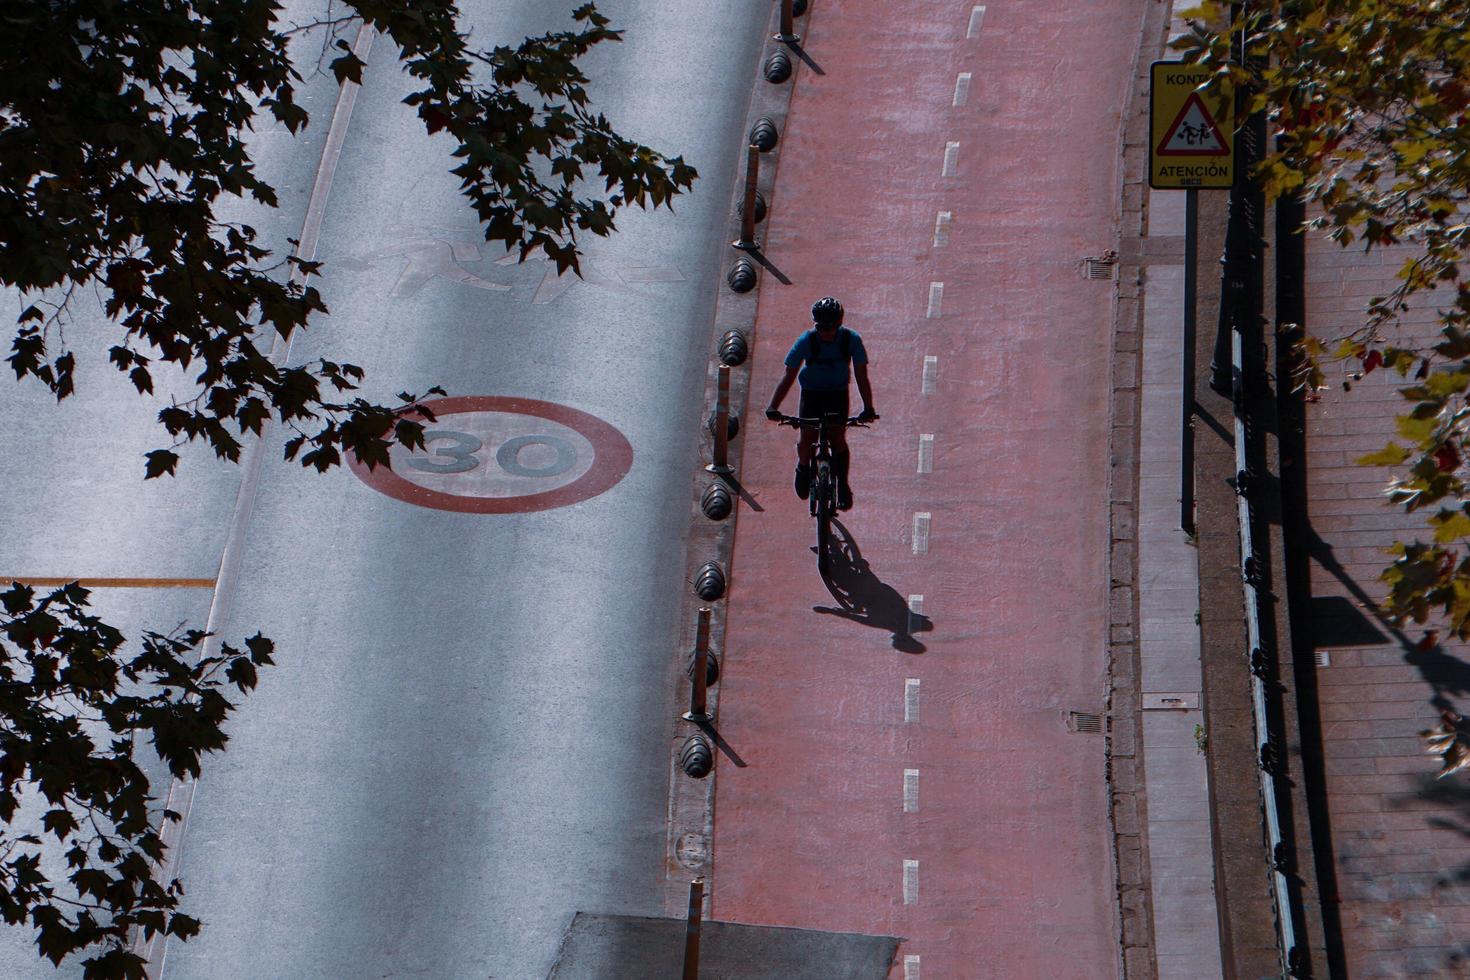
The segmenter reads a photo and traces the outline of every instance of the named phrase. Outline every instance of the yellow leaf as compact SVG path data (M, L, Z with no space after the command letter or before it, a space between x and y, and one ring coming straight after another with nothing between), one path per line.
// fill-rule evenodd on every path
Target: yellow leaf
M1396 418L1396 427L1400 436L1415 443L1421 443L1431 436L1437 425L1435 417L1419 418L1401 415Z
M1443 511L1430 520L1435 525L1434 540L1442 544L1449 543L1461 538L1470 537L1470 517L1462 511Z
M1396 444L1391 443L1383 449L1377 452L1365 455L1356 460L1357 465L1370 466L1388 466L1399 465L1406 461L1410 455L1409 450Z

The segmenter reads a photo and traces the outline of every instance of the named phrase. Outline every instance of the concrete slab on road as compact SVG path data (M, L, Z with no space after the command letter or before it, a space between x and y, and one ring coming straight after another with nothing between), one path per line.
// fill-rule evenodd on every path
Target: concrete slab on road
M754 980L886 980L900 940L890 937L749 925L717 921L703 921L694 958L700 977ZM579 912L569 925L558 958L547 980L643 980L681 976L686 962L687 921L679 919L590 914Z

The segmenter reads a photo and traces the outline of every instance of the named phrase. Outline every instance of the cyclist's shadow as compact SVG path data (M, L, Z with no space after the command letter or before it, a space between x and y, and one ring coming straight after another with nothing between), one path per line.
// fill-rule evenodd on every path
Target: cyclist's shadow
M823 581L838 604L838 608L813 606L815 612L839 616L860 624L892 632L892 647L903 652L917 654L925 652L927 647L912 634L932 630L934 624L928 617L911 611L906 600L897 590L878 579L862 555L850 530L834 518L832 525L834 532L829 573Z

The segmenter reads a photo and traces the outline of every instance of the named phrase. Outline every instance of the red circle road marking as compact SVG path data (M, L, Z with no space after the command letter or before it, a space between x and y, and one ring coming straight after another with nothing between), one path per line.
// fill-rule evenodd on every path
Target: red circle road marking
M420 506L457 512L489 514L530 512L566 506L599 495L620 482L632 466L633 450L626 438L612 425L590 414L562 405L532 399L491 396L461 396L427 400L422 404L439 417L481 412L528 416L545 419L573 430L591 444L595 456L586 472L572 482L552 490L516 496L475 496L450 493L417 485L383 464L371 469L349 456L349 467L365 484L390 497ZM487 447L490 458L480 465L494 465L493 447ZM425 422L426 428L432 429L435 424Z

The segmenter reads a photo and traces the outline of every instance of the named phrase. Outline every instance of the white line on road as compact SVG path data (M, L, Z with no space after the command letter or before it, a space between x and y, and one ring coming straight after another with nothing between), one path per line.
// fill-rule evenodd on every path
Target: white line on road
M927 554L929 543L931 516L930 512L916 512L913 518L912 545L914 555L922 555Z
M920 955L905 955L904 960L904 980L921 980L920 969Z
M918 882L919 866L918 860L906 859L903 862L903 898L905 906L917 903L919 880Z
M951 211L942 211L937 213L933 242L933 247L941 247L948 244L950 227L952 216Z
M960 144L956 141L946 142L943 160L942 175L946 177L954 176L956 172L958 153Z
M905 769L903 784L903 812L916 812L919 807L918 799L919 789L919 769Z
M231 616L242 564L245 534L258 492L265 452L264 437L259 437L248 447L242 467L242 475L223 547L214 592L205 627L209 637L201 652L202 657L218 656L221 633ZM340 85L304 218L295 255L306 261L314 260L325 208L360 85L346 80ZM164 807L180 815L179 821L165 823L160 835L167 849L156 880L171 881L177 874L181 845L197 783L193 780L173 779L167 791ZM147 977L162 977L169 943L161 931L145 939L140 932L132 951L144 957ZM366 62L375 34L375 28L363 23L355 36L351 53ZM268 357L275 365L283 365L289 357L292 343L278 334L273 335ZM304 281L306 275L296 266L289 275L298 283Z
M930 282L929 289L928 305L926 318L936 318L941 315L944 286L943 282Z
M908 604L908 631L912 633L917 631L923 616L924 596L921 594L909 595Z
M968 40L978 37L981 30L986 8L984 5L976 5L972 7L966 36Z
M921 386L921 394L935 394L937 383L937 375L938 357L934 355L925 355L923 364Z
M955 85L952 106L961 107L966 104L972 76L971 72L962 72L957 75Z
M934 434L921 434L919 438L917 472L922 475L932 473L933 467Z
M907 678L905 684L905 690L904 719L905 723L917 723L919 716L919 709L920 679L916 678Z

